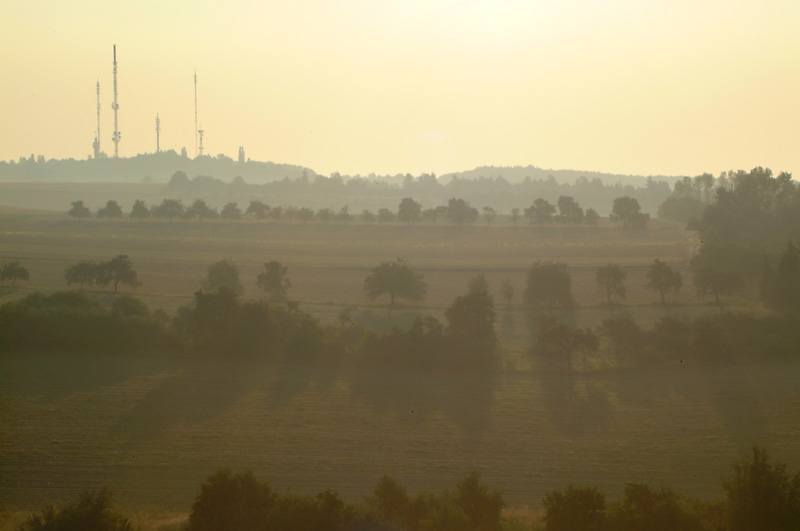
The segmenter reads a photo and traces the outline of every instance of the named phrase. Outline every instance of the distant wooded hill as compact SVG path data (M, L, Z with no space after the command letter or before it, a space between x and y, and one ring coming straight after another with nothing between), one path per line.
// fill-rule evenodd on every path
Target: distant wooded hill
M264 183L286 178L295 179L304 175L315 176L315 171L297 165L252 161L239 162L223 155L189 158L170 150L151 154L143 154L128 158L104 158L83 160L67 159L55 159L45 160L43 156L24 158L10 162L0 161L0 181L9 182L29 182L33 181L50 182L167 182L176 171L183 171L190 175L210 175L228 182L238 175L249 182Z
M635 175L615 174L567 169L560 170L546 169L529 165L527 166L499 167L491 166L483 166L467 171L450 173L439 177L443 180L448 180L454 177L465 179L490 178L501 177L511 183L521 183L527 179L540 180L554 179L557 183L572 183L581 178L585 178L589 180L598 179L608 184L622 183L622 185L643 186L648 179L656 181L665 181L671 184L680 179L681 177L659 175L646 177Z
M20 157L17 161L0 161L0 181L11 182L28 182L32 181L53 182L166 182L179 170L191 176L205 175L229 182L238 176L251 184L262 184L287 178L293 180L301 177L312 178L317 176L317 172L309 168L297 165L247 160L238 161L224 155L189 158L170 150L157 153L137 155L129 158L71 159L47 159L43 156ZM500 178L512 184L533 180L554 180L560 184L571 184L582 178L590 181L597 179L608 185L620 184L638 187L646 185L647 180L664 181L673 184L679 177L661 176L646 177L635 175L613 174L589 171L545 169L530 165L509 167L482 166L468 171L448 173L438 177L438 181L444 184L454 179L478 180L482 178L495 179ZM411 174L352 176L334 172L331 177L340 177L346 180L353 178L364 178L382 181L398 185L411 178Z

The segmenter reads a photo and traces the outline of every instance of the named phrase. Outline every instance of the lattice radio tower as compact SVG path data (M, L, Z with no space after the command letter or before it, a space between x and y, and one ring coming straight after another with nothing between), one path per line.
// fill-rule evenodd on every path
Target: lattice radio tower
M196 69L194 75L194 89L195 125L195 137L196 157L200 153L198 143L198 135L199 131L198 124L197 94L197 80Z
M96 135L95 139L93 143L94 154L94 158L97 159L100 157L100 115L101 110L100 95L100 85L98 80L96 85L97 103L97 126Z
M117 100L118 93L117 88L117 70L116 49L116 45L114 45L113 50L114 50L113 59L113 84L114 98L112 106L114 113L114 130L112 140L114 143L114 154L115 158L118 158L118 149L121 138L121 134L118 129L118 112L119 106Z

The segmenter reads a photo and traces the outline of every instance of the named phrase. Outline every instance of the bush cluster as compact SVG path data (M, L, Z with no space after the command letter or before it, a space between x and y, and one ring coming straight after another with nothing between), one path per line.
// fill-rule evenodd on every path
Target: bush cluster
M346 503L332 490L324 490L315 495L281 494L248 471L236 473L222 468L209 476L201 486L183 529L187 531L271 530L392 531L495 531L530 528L521 521L501 515L505 504L500 491L491 491L476 472L469 473L451 490L410 495L406 488L390 477L382 477L372 492L359 504ZM621 499L606 503L606 495L595 487L570 486L546 493L542 501L544 512L542 523L545 531L738 531L771 530L792 531L800 529L800 474L789 475L785 464L772 462L764 449L755 446L750 453L733 463L730 475L721 480L725 498L717 501L688 500L670 488L637 483L626 483ZM111 504L111 492L106 489L98 492L81 493L78 501L58 507L50 505L21 525L18 531L69 531L73 530L130 531L133 525Z

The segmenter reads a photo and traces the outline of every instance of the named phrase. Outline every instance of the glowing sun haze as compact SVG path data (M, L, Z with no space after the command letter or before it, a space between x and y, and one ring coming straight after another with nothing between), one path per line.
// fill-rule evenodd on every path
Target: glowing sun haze
M118 2L81 0L58 2L0 0L0 66L2 70L0 160L41 153L48 158L87 158L96 130L96 81L101 82L101 148L112 154L112 45L118 45L121 157L155 150L155 116L161 119L161 148L195 152L193 74L197 69L199 114L207 154L235 157L241 144L251 159L301 164L322 173L409 173L462 171L481 165L527 165L638 174L692 175L761 165L788 172L800 170L800 3L795 0L601 0L402 0L324 0L198 2L189 0Z

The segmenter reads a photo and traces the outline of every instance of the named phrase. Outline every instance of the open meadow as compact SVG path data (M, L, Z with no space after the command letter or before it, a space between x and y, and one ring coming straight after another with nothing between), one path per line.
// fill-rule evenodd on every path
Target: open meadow
M527 270L537 259L567 263L577 306L564 314L579 326L597 326L605 317L627 313L645 327L666 314L655 292L644 288L646 267L657 257L684 272L684 287L668 310L672 315L691 316L720 309L696 298L686 267L698 244L679 224L654 220L646 231L627 231L603 220L598 227L515 227L506 219L476 226L289 223L238 221L74 220L63 214L6 207L0 211L0 261L15 259L29 269L31 280L0 290L0 303L38 291L68 290L63 270L81 260L105 261L118 254L128 254L143 286L119 289L171 314L194 299L210 264L225 258L237 264L247 299L262 297L254 281L264 262L277 259L289 268L291 300L329 324L345 306L364 321L379 326L422 312L442 318L444 310L476 274L485 273L496 299L503 369L494 375L369 373L345 360L338 373L319 378L269 362L216 359L9 354L0 359L0 507L27 508L68 498L81 488L110 486L126 510L187 511L201 481L219 467L248 468L280 490L308 493L331 487L353 502L369 492L381 475L389 474L413 490L447 487L470 470L478 470L489 485L501 489L510 506L538 509L543 493L570 483L596 485L611 495L619 494L627 480L669 486L689 495L707 498L721 496L720 482L730 463L754 443L767 447L775 458L796 467L800 434L800 363L619 369L607 364L568 373L538 368L525 353L531 341L522 300ZM405 257L429 284L426 300L389 310L386 300L370 301L363 292L364 277L379 261ZM618 262L628 273L626 303L609 309L594 279L597 267ZM497 290L505 278L515 286L516 294L509 309ZM86 290L108 302L111 292ZM738 299L729 308L750 308L752 304Z
M729 473L729 465L755 442L768 448L775 458L797 469L800 403L800 364L605 372L569 376L562 373L504 372L491 382L473 382L458 375L436 375L427 383L410 374L371 373L376 388L353 388L345 374L325 385L308 384L303 377L264 363L211 360L141 359L40 355L0 357L2 424L0 439L0 496L7 507L28 508L69 499L81 488L111 487L124 509L160 512L187 511L202 480L219 467L251 469L277 489L310 494L329 487L353 502L370 492L382 474L392 475L412 491L448 488L468 471L477 469L490 487L502 489L509 506L538 508L544 492L569 484L595 485L615 497L629 481L669 486L685 494L705 498L721 497L720 479ZM431 384L438 393L414 392Z

